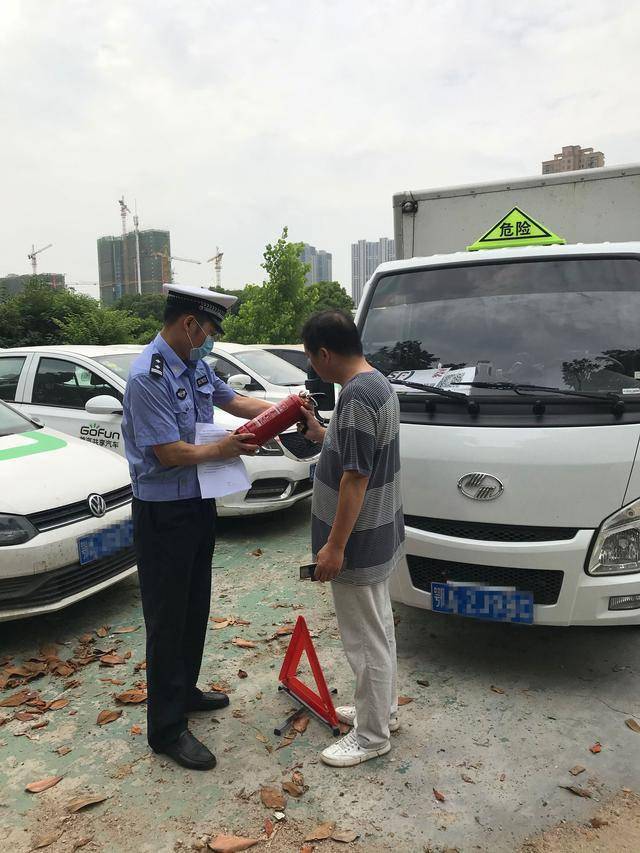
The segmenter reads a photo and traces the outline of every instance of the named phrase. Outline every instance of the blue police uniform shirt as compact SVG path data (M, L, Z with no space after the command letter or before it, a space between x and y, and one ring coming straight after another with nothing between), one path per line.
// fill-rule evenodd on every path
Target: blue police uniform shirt
M127 383L123 407L122 430L134 496L145 501L166 501L201 497L196 466L163 467L153 451L153 446L182 440L194 444L196 422L212 423L214 404L225 404L236 396L234 390L216 376L206 362L200 360L194 364L185 363L162 337L159 333L133 363Z

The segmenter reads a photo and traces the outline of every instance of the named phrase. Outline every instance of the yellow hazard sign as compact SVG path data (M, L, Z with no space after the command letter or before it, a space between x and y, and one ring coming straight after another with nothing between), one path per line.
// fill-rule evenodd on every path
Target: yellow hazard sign
M566 240L552 232L523 211L515 206L511 211L475 242L467 247L467 251L534 245L542 245L565 244Z

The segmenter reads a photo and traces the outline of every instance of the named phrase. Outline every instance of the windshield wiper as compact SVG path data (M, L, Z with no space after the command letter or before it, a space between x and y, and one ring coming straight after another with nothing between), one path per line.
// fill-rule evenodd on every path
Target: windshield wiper
M406 387L425 391L451 399L464 402L469 404L469 396L461 392L452 391L438 387L421 383L410 382L402 380L393 379L389 379L390 384L401 385ZM465 383L457 383L461 384Z
M528 396L530 392L543 392L558 393L568 396L573 396L601 401L613 403L618 402L623 402L618 394L614 392L591 392L577 391L551 386L546 386L522 383L517 383L497 381L495 382L472 381L468 382L457 382L452 384L479 388L503 390L513 390L518 394L522 394Z
M538 392L549 393L558 393L563 395L594 400L603 403L609 403L611 407L611 413L618 418L625 412L625 402L616 392L593 392L575 391L551 386L506 382L493 382L473 381L471 382L459 382L454 384L487 389L512 390L518 395L533 396ZM541 415L545 412L545 403L539 399L534 402L534 413Z

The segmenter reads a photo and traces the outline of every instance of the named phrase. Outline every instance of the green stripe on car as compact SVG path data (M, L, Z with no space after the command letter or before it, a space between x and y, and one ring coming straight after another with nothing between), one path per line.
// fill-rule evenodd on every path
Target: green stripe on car
M31 443L5 449L0 449L0 462L21 457L60 449L67 446L67 442L60 438L34 430L19 434L24 438L29 439Z

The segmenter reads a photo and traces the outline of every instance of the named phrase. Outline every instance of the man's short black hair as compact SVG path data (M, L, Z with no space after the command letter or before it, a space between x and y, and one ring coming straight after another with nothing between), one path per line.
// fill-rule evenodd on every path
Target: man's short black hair
M362 344L358 330L351 316L341 310L325 310L314 314L307 320L302 330L302 340L307 350L314 355L322 348L343 356L361 356L363 352Z
M194 316L198 323L202 325L206 322L212 322L212 318L209 314L186 307L174 304L168 301L164 306L163 320L166 325L171 325L183 316L190 315Z

